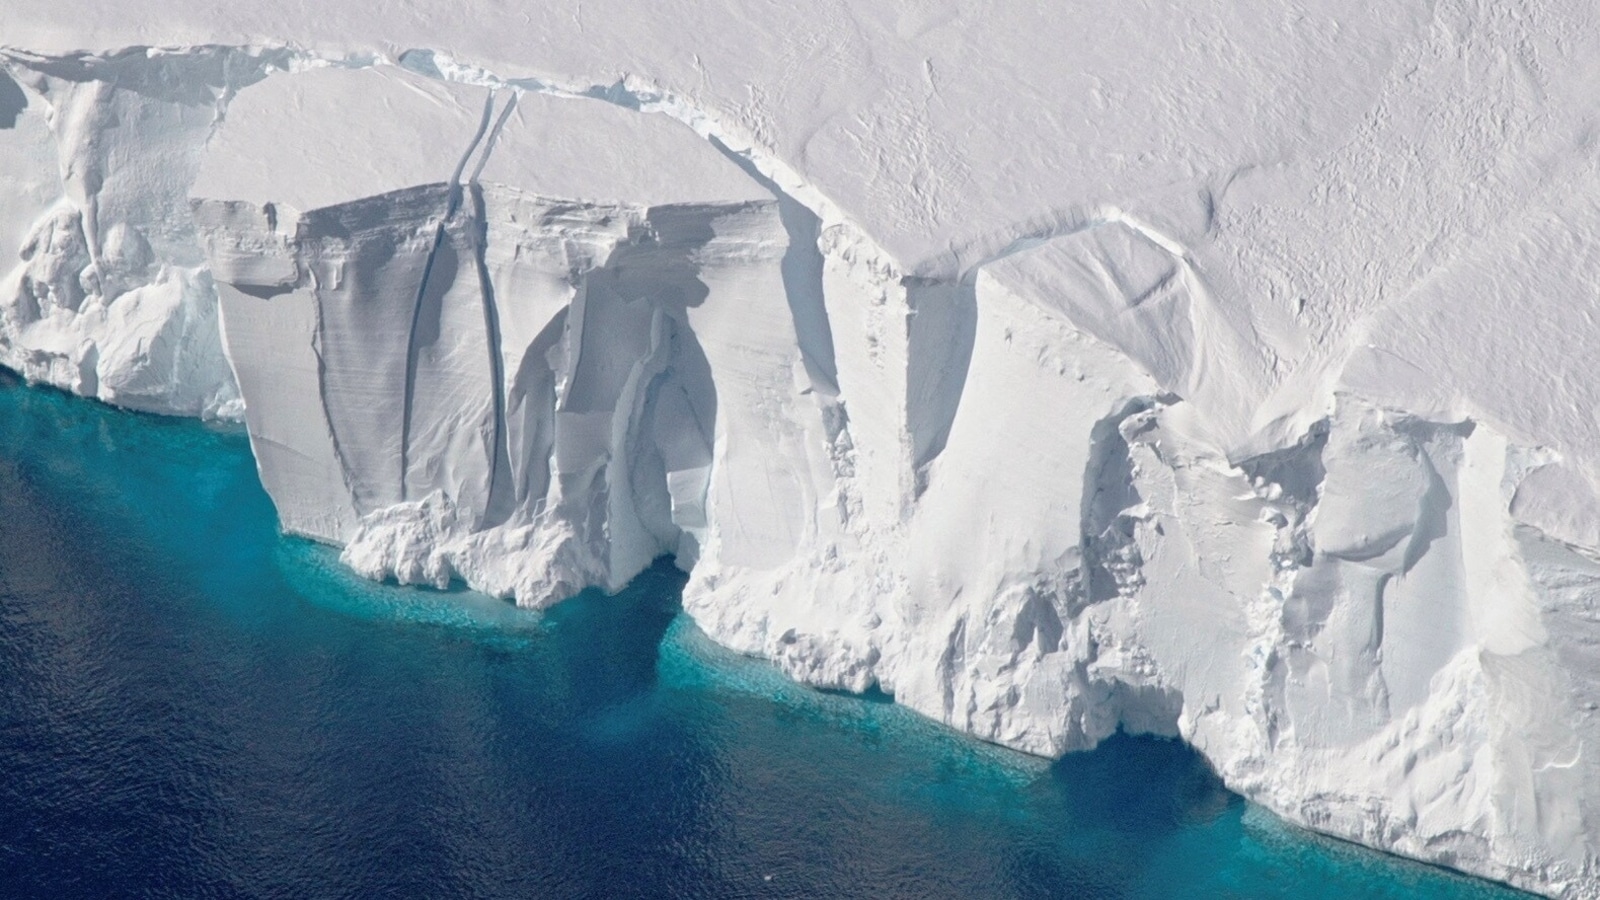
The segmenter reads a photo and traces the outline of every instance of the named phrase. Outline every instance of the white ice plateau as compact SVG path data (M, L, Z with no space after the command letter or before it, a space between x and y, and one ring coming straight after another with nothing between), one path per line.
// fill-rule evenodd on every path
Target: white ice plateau
M1600 21L1592 0L1448 0L1019 4L990 0L857 0L386 4L157 0L132 12L56 0L0 3L0 362L36 381L149 412L242 419L285 530L344 545L344 561L368 576L472 587L539 607L593 585L616 589L663 553L690 572L684 608L711 637L817 686L890 692L896 701L980 738L1043 755L1089 748L1118 729L1182 736L1237 792L1308 828L1560 897L1600 897L1600 360Z

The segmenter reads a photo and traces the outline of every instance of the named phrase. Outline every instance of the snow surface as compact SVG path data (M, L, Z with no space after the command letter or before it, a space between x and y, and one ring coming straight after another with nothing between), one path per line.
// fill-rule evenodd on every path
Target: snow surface
M1600 382L1588 360L1600 270L1595 11L1583 2L1199 4L824 3L787 8L734 0L641 8L614 0L536 11L248 4L163 0L159 15L94 15L37 0L0 8L0 253L16 262L0 284L0 362L38 380L143 410L242 417L285 529L343 544L345 561L370 576L473 587L541 606L593 584L616 588L662 552L692 571L684 606L711 636L818 686L889 691L897 701L983 738L1045 755L1089 747L1118 728L1184 736L1237 791L1308 827L1559 896L1600 897L1600 732Z

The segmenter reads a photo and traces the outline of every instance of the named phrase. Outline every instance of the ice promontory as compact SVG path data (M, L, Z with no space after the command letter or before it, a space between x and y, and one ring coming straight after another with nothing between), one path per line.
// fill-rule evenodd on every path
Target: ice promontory
M1089 748L1118 729L1183 737L1205 755L1229 786L1293 821L1358 842L1566 898L1600 894L1600 380L1590 363L1600 259L1594 32L1582 4L1397 3L1343 10L1299 3L1275 24L1240 5L1064 7L1053 17L905 2L806 14L689 3L645 18L609 0L558 17L440 21L397 9L381 42L340 2L312 24L268 2L225 21L200 0L168 0L170 25L72 22L42 0L0 10L0 311L0 362L36 380L142 410L241 418L284 529L342 545L344 561L367 575L442 586L452 580L539 607L593 585L616 589L664 553L689 572L684 607L710 636L821 687L872 689L977 737L1043 755ZM746 31L697 43L711 20Z

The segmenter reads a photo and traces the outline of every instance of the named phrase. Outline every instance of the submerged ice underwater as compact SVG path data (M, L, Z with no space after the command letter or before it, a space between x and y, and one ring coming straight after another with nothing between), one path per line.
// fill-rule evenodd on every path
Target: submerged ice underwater
M9 897L211 896L736 897L1062 897L1505 898L1516 892L1304 833L1226 792L1195 753L1170 740L1116 737L1097 750L1049 763L962 737L895 705L797 687L766 664L715 648L676 609L681 575L659 564L612 598L592 592L538 614L472 593L374 585L344 571L329 549L279 535L243 436L189 422L138 415L8 381L0 385L0 796L0 894Z

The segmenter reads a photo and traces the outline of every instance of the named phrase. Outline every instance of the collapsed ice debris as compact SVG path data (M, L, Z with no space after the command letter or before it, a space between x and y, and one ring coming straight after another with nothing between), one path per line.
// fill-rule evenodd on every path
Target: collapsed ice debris
M562 96L413 53L404 65L317 66L290 52L211 49L59 58L12 55L0 88L0 175L12 199L0 213L0 249L17 263L0 287L0 361L36 379L128 406L194 415L240 415L286 529L345 545L344 560L370 576L441 585L452 579L535 606L590 585L618 586L663 552L692 572L684 605L710 635L816 685L890 691L897 701L986 739L1045 755L1089 747L1118 728L1183 736L1204 752L1229 785L1295 821L1344 837L1565 897L1600 895L1597 746L1600 549L1594 515L1591 382L1528 357L1535 346L1578 357L1594 328L1548 273L1582 264L1593 204L1563 198L1552 216L1511 219L1400 300L1284 338L1227 297L1237 260L1166 223L1221 215L1193 196L1160 215L1090 206L959 268L911 274L871 236L777 172L616 91L606 99ZM1453 302L1489 284L1526 303L1480 304L1460 323ZM669 97L653 105L693 120Z

